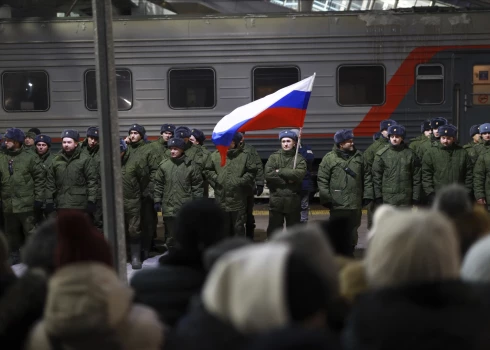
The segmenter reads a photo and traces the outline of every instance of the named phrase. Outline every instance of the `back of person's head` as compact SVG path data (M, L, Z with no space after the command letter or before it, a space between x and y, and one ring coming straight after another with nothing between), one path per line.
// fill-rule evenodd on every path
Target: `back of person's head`
M485 207L477 204L470 213L464 213L459 215L455 218L453 220L459 239L461 256L464 257L470 247L478 240L489 233L490 233L490 216Z
M350 223L348 218L344 217L337 217L326 220L321 222L321 227L336 255L352 257L352 242L351 235L349 231Z
M321 224L313 223L307 226L305 225L297 225L282 232L277 232L271 240L288 243L293 251L301 255L310 265L316 269L318 274L322 277L325 289L328 292L327 301L338 296L339 290L338 268L335 260L335 256L330 243L323 233Z
M468 192L465 187L460 184L455 183L446 186L441 189L437 194L433 203L432 208L441 212L450 218L454 218L464 213L470 213L473 207Z
M225 212L211 199L204 198L191 201L183 205L177 214L176 221L176 240L179 246L185 250L192 251L196 251L202 253L210 246L222 240L227 236L225 228Z
M329 337L327 332L319 330L293 326L280 329L254 338L246 348L248 350L324 350L335 349L335 343Z
M7 240L3 232L0 232L0 274L11 273L12 271L11 269L8 261L9 257L9 250Z
M384 223L385 220L397 212L397 209L393 206L387 204L383 204L376 209L373 216L373 224L371 228L368 233L368 240L371 240L376 233L377 228L381 227Z
M374 288L399 286L403 285L455 279L459 277L460 258L459 249L459 244L454 227L447 217L435 211L420 210L416 212L400 211L386 219L382 225L376 229L376 233L369 245L365 261L366 275L369 286Z
M325 314L326 310L325 290L321 278L316 272L303 258L300 254L293 253L287 244L279 243L268 243L239 249L226 255L219 259L211 271L203 289L202 297L204 306L207 311L222 321L230 324L242 334L258 334L280 328L290 324L306 325L324 327L326 322Z
M254 244L250 240L243 237L237 237L230 237L223 240L211 246L204 252L203 260L204 268L209 272L216 262L220 258L226 254L238 249Z
M111 249L104 237L93 225L82 211L78 210L63 210L58 213L57 222L57 236L58 242L55 254L55 268L57 269L73 263L88 262L97 262L112 267L113 263Z
M461 278L466 281L473 282L479 282L490 283L490 236L486 236L474 244L469 250L463 260L461 271Z
M50 218L41 224L28 239L22 252L22 261L26 264L29 269L38 268L42 268L46 273L51 274L55 269L54 260L57 242L57 226L56 219Z

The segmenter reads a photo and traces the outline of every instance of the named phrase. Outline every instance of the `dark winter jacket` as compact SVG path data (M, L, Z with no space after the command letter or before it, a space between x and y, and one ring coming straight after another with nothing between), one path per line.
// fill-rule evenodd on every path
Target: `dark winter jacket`
M436 349L453 350L479 350L488 349L490 345L490 321L488 304L483 298L477 288L458 281L451 281L379 290L364 295L359 298L353 309L344 334L344 349L349 350L432 350Z
M292 150L286 151L281 149L272 154L269 158L265 166L265 176L270 192L269 206L270 210L282 213L300 212L300 193L303 179L306 174L307 166L304 158L298 154L295 169L293 169L296 150L294 147Z
M34 201L44 202L44 193L46 185L46 173L41 161L35 153L28 152L22 147L16 151L5 150L5 153L0 154L0 187L3 210L4 213L19 213L32 212L34 209Z
M298 153L303 156L304 159L306 160L307 170L305 177L303 179L302 186L301 190L310 192L314 191L314 188L313 183L311 177L311 172L313 167L314 157L313 151L309 145L306 145L300 144L300 149L299 147Z

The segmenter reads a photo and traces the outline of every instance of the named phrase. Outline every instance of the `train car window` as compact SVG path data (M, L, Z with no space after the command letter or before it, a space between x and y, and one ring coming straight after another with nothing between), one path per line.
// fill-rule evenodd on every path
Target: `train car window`
M191 69L171 69L169 72L169 106L174 109L197 109L214 108L216 104L216 84L215 71L210 68L193 68Z
M339 66L337 73L337 101L340 106L355 106L382 105L385 101L385 68L381 65L363 65L359 66L349 65Z
M424 64L422 65L418 65L416 69L416 102L419 104L442 104L444 101L444 67L440 64Z
M490 106L490 100L489 102L490 92L490 79L489 81L490 64L485 65L475 65L473 68L473 104L483 106Z
M3 109L7 112L47 111L49 108L49 78L47 72L43 71L15 71L9 72L7 71L2 74Z
M118 111L126 111L132 108L133 101L132 78L131 70L120 68L116 69L116 70L117 97L118 107ZM86 108L89 110L94 111L98 109L97 101L96 78L96 71L92 69L85 72L85 98Z
M256 67L253 71L253 100L259 99L297 82L300 80L300 71L298 67Z

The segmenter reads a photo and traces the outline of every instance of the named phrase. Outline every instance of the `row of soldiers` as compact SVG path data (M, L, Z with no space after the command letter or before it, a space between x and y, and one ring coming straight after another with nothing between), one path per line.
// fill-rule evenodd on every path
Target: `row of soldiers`
M281 149L270 156L265 168L256 150L245 142L243 133L236 133L227 154L225 166L221 166L221 158L218 152L209 152L203 145L205 138L202 131L183 126L177 127L171 124L162 125L160 138L153 142L146 141L146 129L138 124L132 124L129 129L127 137L120 142L126 236L133 269L141 269L141 261L147 258L156 233L157 213L161 212L164 222L167 249L171 249L174 244L175 220L176 213L186 201L208 195L206 190L209 185L214 189L215 199L227 214L226 227L230 235L241 235L252 239L255 226L253 215L254 196L263 193L265 177L270 191L269 233L285 223L289 226L300 222L302 183L313 160L312 150L304 149L308 162L300 155L295 158L298 135L296 131L286 130L280 133ZM51 153L52 139L34 128L25 133L17 128L9 128L3 138L3 151L0 156L1 196L5 221L5 233L9 243L11 265L20 261L20 250L26 238L43 218L63 209L77 209L86 211L93 219L95 225L102 230L102 194L100 182L100 158L99 145L100 135L97 127L89 127L84 141L80 142L80 135L76 130L68 129L61 132L62 146L60 153Z
M432 203L436 194L443 186L453 183L459 183L465 186L469 195L480 204L490 203L490 141L490 123L472 126L470 130L471 141L466 146L459 146L457 138L457 128L449 123L443 118L434 118L421 124L421 135L411 141L410 146L406 141L406 128L393 120L383 120L380 124L380 131L373 136L374 142L363 154L355 149L353 130L342 129L334 134L334 149L324 157L320 165L318 175L318 185L322 204L330 210L330 216L341 216L349 219L353 248L357 242L357 230L360 224L362 207L368 207L368 227L372 226L372 216L377 206L384 204L407 207L414 205L423 205Z

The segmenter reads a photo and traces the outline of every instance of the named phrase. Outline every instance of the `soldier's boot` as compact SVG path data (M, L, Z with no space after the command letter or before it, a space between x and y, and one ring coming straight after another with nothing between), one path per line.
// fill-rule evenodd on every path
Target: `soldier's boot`
M133 243L130 245L131 257L131 265L133 270L141 269L142 265L140 257L141 251L141 244L139 243Z
M10 252L8 262L10 266L16 265L21 263L21 260L20 253L17 249L17 251L14 251Z

